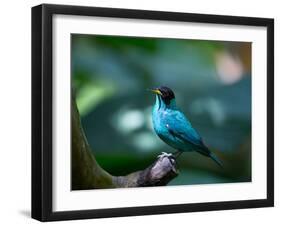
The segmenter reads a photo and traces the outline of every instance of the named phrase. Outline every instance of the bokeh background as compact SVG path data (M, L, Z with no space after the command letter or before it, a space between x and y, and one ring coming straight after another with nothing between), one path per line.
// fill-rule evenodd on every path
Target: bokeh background
M142 170L152 163L161 152L174 152L174 150L161 141L153 131L151 119L151 111L156 98L146 89L163 85L170 87L175 93L178 105L188 117L207 145L223 161L224 169L219 168L212 160L196 153L183 153L178 160L179 176L170 182L169 185L207 184L212 183L251 182L251 43L198 40L184 40L160 38L147 38L72 34L72 84L85 133L96 158L99 164L112 175L125 175L134 171Z

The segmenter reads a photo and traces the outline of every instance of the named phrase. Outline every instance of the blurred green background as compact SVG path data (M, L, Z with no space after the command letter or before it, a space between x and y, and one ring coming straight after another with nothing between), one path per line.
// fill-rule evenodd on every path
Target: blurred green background
M183 153L178 161L179 176L170 182L169 185L240 182L251 181L251 43L196 40L187 40L109 36L104 36L72 34L72 85L75 91L75 95L83 126L88 140L98 162L103 168L113 175L125 175L134 171L141 170L150 165L162 151L170 153L175 151L159 139L152 129L151 112L155 97L146 89L163 85L170 87L175 93L178 105L188 117L207 145L223 161L224 169L219 168L212 160L196 153Z

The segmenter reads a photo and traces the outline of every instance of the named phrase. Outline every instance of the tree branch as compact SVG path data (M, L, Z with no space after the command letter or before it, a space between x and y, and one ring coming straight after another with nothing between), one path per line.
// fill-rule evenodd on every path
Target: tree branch
M166 184L178 175L176 164L174 157L162 156L144 170L135 172L125 176L113 176L100 167L93 154L87 140L81 125L80 116L74 98L72 98L72 189L75 190L90 189L109 188L132 187L157 186L162 186Z

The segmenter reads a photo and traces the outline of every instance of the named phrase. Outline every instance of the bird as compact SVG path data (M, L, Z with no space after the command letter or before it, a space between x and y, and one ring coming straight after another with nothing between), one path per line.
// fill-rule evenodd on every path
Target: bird
M177 105L174 92L169 88L165 86L161 86L157 88L151 89L149 90L155 94L156 94L156 100L152 110L152 121L154 130L161 140L176 150L175 154L169 154L164 152L158 157L169 156L173 156L176 158L184 152L196 152L202 155L210 158L221 167L223 166L221 160L212 152L209 149L205 144L199 134L194 128L191 123Z

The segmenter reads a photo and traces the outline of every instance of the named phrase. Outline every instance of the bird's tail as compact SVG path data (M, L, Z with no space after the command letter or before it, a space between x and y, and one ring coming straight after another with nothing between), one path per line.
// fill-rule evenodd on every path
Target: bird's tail
M214 153L210 152L210 153L209 157L214 161L222 168L223 168L223 165L221 161Z
M209 157L215 162L222 168L223 168L223 165L221 161L214 153L210 151L208 147L204 145L202 149L197 150L199 153L205 156Z

